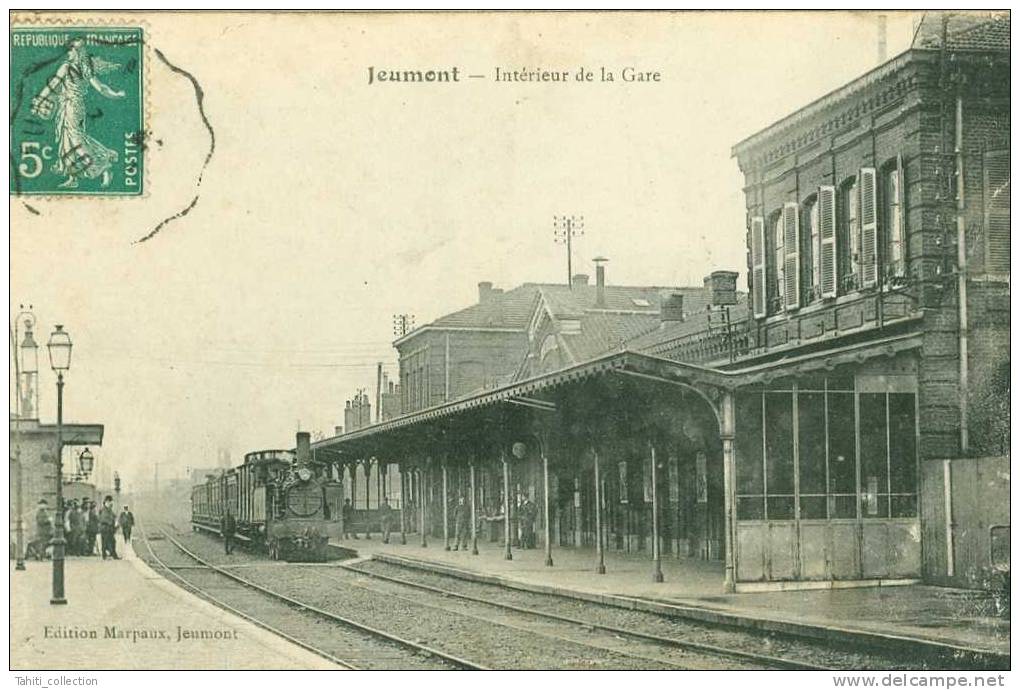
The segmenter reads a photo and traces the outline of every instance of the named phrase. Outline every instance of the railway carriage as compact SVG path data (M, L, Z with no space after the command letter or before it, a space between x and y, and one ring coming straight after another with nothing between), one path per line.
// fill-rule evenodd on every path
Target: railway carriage
M234 516L237 527L237 537L267 551L272 559L294 561L323 561L326 557L326 547L330 537L339 537L342 496L340 483L330 479L329 466L321 466L311 461L308 433L298 433L297 450L264 450L248 453L242 465L228 470L219 476L212 476L192 490L192 523L194 531L203 530L221 534L220 521L228 511Z

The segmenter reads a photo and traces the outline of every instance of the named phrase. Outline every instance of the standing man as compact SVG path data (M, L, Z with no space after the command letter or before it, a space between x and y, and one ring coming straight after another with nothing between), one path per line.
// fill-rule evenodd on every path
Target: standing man
M93 501L89 501L89 506L85 531L85 555L91 556L95 555L96 545L96 538L100 530L97 504Z
M68 514L69 553L72 555L84 555L84 541L85 537L84 530L85 526L82 514L77 500L72 500Z
M80 551L81 555L86 556L92 555L92 546L88 541L89 504L88 498L83 498L80 507L79 516L81 523Z
M221 530L224 540L225 553L228 555L232 553L234 542L234 536L236 532L236 522L229 508L221 519Z
M536 547L536 542L535 525L537 514L537 508L526 495L520 507L520 515L521 537L522 547L528 549L532 549Z
M128 506L125 505L118 519L118 525L121 530L125 545L130 543L132 530L135 520L133 515L130 511Z
M379 508L380 524L382 535L383 544L388 544L392 521L392 510L388 502L388 498L384 497L382 503Z
M36 527L35 538L29 545L28 552L35 555L36 560L42 560L46 557L47 551L53 536L51 520L48 509L48 502L44 499L40 499L36 513L35 520Z
M462 544L465 551L468 547L468 541L470 530L470 510L463 497L459 497L458 502L454 510L455 538L454 551L458 551Z
M347 539L351 538L358 539L357 533L352 530L353 518L353 509L350 499L346 499L342 508L342 538Z
M108 556L114 559L120 559L116 552L115 535L117 517L113 509L113 497L108 495L104 498L103 507L99 513L98 518L102 547L102 554L104 561Z

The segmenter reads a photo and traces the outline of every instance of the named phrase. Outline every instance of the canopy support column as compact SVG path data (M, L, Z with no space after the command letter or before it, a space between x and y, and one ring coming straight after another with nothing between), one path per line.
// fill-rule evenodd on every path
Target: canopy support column
M734 447L735 425L733 392L728 390L723 393L721 416L721 435L723 459L724 483L724 503L726 532L725 553L725 571L724 588L726 592L735 592L736 557L735 548L735 540L736 534L734 510L735 506L735 462Z
M543 495L545 556L545 566L549 567L553 567L550 513L550 500L549 461L545 446L543 442L542 447L543 475Z
M503 486L504 540L505 547L504 554L505 560L512 560L511 543L510 504L510 468L508 459L505 450L500 450L503 469Z
M445 459L442 465L442 497L443 505L442 509L443 525L444 548L445 552L450 550L450 540L449 533L448 510L449 503L448 490L448 471Z
M363 462L365 481L365 499L366 517L364 525L365 535L366 540L371 540L370 509L371 467L371 458L366 458Z
M400 483L400 539L402 545L406 545L406 533L407 529L406 518L406 509L408 493L406 482L406 470L405 472L402 462L398 467Z
M420 519L421 547L427 547L427 537L426 533L427 519L426 492L426 488L427 478L425 469L419 469L419 487Z
M475 464L473 459L470 465L471 512L471 531L472 547L471 551L472 555L478 555L477 522L476 493L476 487Z
M592 449L594 464L594 474L595 490L594 494L595 506L596 538L597 563L594 571L598 574L606 574L603 543L602 526L602 502L601 497L600 464L600 459L598 450L593 444Z
M653 582L660 583L664 581L661 565L661 559L659 537L659 511L657 491L657 465L656 450L654 444L650 444L651 475L652 523L652 538Z

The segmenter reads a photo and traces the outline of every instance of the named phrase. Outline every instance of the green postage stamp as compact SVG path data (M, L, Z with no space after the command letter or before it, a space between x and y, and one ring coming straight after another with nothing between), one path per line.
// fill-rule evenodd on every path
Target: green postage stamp
M49 27L12 27L10 50L10 194L29 195L135 196L143 194L144 160L143 30L139 27L97 27L53 26Z

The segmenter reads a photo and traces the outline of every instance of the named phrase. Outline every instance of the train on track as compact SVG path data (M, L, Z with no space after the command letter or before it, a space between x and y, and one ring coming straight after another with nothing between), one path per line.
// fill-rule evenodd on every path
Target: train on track
M193 486L191 498L192 526L195 531L206 531L221 535L221 520L229 511L236 523L236 537L266 551L273 560L320 562L326 560L328 539L340 536L343 495L341 484L331 478L330 467L312 462L309 434L300 431L297 435L296 450L264 450L247 453L243 465L228 470L219 476L209 476L204 483Z

